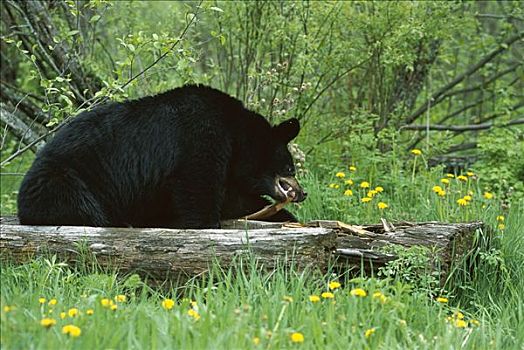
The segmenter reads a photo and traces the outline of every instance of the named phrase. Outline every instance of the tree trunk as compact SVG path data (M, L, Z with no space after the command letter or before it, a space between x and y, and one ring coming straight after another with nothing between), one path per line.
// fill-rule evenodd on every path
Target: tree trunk
M16 263L23 263L37 256L55 254L61 259L71 263L83 261L89 256L94 256L98 265L102 267L113 267L124 273L138 272L156 281L163 281L167 279L187 279L207 272L212 261L218 261L223 268L228 268L236 257L248 255L254 258L267 270L275 269L279 265L295 267L299 269L313 266L325 272L330 264L340 271L352 271L358 273L362 268L368 273L377 269L398 258L396 254L385 252L384 247L391 245L399 245L407 248L415 246L426 247L431 255L429 269L439 269L442 282L446 278L453 262L459 260L472 250L475 232L483 228L483 223L479 222L453 224L436 222L414 223L405 222L394 225L385 221L380 225L367 225L363 226L349 225L336 221L315 221L305 224L287 224L240 220L222 222L223 229L194 230L151 228L144 229L118 228L28 226L18 225L16 219L2 218L0 241L0 257Z

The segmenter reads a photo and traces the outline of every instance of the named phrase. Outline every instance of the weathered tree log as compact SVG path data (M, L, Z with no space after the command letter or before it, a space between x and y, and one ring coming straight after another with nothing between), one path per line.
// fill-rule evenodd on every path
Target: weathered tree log
M183 280L206 272L212 262L217 261L226 268L239 256L252 256L264 269L273 269L279 266L292 265L300 269L310 265L326 271L332 252L335 248L336 235L333 230L320 228L305 229L289 228L269 228L253 230L230 229L182 230L155 228L148 229L83 227L67 226L56 227L44 226L1 225L0 244L0 257L19 264L38 256L47 256L56 254L58 258L73 264L86 259L86 254L94 256L99 266L115 268L124 273L136 272L145 275L154 280L179 279Z
M441 274L441 281L445 280L453 262L463 257L473 248L475 231L483 229L483 223L479 222L451 224L434 222L416 223L406 222L391 224L384 221L379 225L349 225L336 221L315 221L305 224L288 224L243 220L223 221L221 230L192 230L73 227L23 226L18 224L16 219L2 218L0 241L0 258L20 263L40 255L56 254L60 259L70 262L78 261L86 251L96 257L97 263L103 267L114 267L123 272L140 272L155 280L192 277L207 271L211 263L216 260L226 269L236 257L248 253L267 269L273 269L279 264L288 265L292 264L297 267L314 266L325 272L331 263L337 270L346 272L351 270L357 273L363 269L367 272L374 271L399 257L393 253L384 250L388 245L399 245L407 248L415 246L427 247L433 261L438 261L438 269Z

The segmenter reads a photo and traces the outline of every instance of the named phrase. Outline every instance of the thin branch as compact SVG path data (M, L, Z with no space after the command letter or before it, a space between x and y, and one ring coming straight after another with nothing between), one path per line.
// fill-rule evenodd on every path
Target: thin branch
M508 49L512 44L521 39L524 38L524 31L520 32L503 43L497 48L493 50L474 65L458 76L433 94L412 114L405 120L405 124L410 124L423 114L431 104L433 107L435 101L455 86L474 73L491 61L498 55Z
M524 118L519 118L521 119L516 119L504 124L496 125L492 122L482 123L478 124L464 125L457 126L447 125L441 125L437 124L431 125L406 125L400 128L400 130L424 130L449 131L457 132L472 131L477 131L482 130L489 129L495 126L504 127L508 127L510 126L524 124Z

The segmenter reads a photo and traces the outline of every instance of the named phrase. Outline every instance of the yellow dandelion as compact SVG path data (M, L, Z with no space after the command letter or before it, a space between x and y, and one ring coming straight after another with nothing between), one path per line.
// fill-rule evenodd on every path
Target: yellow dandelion
M161 304L162 306L165 310L169 310L173 308L175 304L175 302L171 299L164 299Z
M468 181L468 178L466 176L460 175L456 177L458 178L457 179L461 181L466 182Z
M81 330L79 327L72 325L67 325L62 328L62 332L63 334L67 334L73 337L77 337L81 335Z
M335 189L339 189L337 188L341 187L337 184L331 183L330 185L329 183L329 188Z
M350 166L349 169L350 171L354 172L358 169L354 166Z
M448 303L449 299L448 301L448 298L442 297L437 297L436 300L437 302L442 303Z
M365 197L361 199L361 202L366 203L371 201L373 199L369 197Z
M363 188L370 188L370 183L366 181L364 181L360 183L360 187Z
M500 215L496 217L496 220L500 222L504 222L505 221L505 217L502 215Z
M258 337L253 337L252 341L255 346L259 345L260 343L260 338Z
M446 177L450 178L454 178L456 176L454 174L448 173L447 172Z
M455 311L453 314L453 317L457 319L464 319L464 317L465 317L463 313L459 311Z
M468 177L471 177L475 175L474 172L470 171L467 171L466 174Z
M283 301L287 302L291 302L289 303L293 302L293 298L290 296L284 296L283 299Z
M116 303L117 302L121 302L122 303L127 301L127 296L125 295L119 295L115 296L115 298Z
M444 190L440 190L442 191L438 191L437 194L438 196L443 197L446 195L446 191Z
M500 230L504 230L505 228L505 224L501 223L499 224L498 225L498 229Z
M38 300L40 304L42 304L46 303L46 298L42 297L41 296Z
M371 198L375 196L378 192L374 190L370 190L369 192L368 190L367 197L371 197Z
M190 316L194 318L192 319L199 320L201 316L200 316L198 312L193 309L189 309L187 313Z
M54 299L49 300L48 305L53 306L55 306L57 303L57 299L53 298Z
M343 178L345 177L345 173L343 172L337 172L335 176L338 178Z
M410 151L413 155L418 156L420 156L422 153L423 152L419 149L413 149Z
M351 289L350 294L353 296L361 297L365 297L367 296L367 292L363 289L361 288Z
M448 185L450 182L450 180L446 178L443 178L439 181L442 183L446 185Z
M332 290L336 289L341 287L341 284L340 283L336 281L333 281L329 283L329 289Z
M322 298L328 299L332 299L334 298L334 294L330 292L323 292L321 295Z
M480 322L479 321L475 319L471 319L470 322L472 324L476 326L480 326Z
M387 302L387 298L382 292L378 291L376 292L374 292L372 298L380 301L380 303L385 304Z
M65 312L61 312L60 314L60 318L63 319L65 319L67 315Z
M484 192L483 197L488 200L493 198L494 197L493 193L489 192Z
M68 316L70 317L74 317L78 315L79 314L79 310L76 308L72 308L68 310Z
M438 192L443 190L441 186L437 185L436 185L432 187L432 191L436 193L438 193Z
M5 305L3 308L4 313L8 313L12 311L13 309L11 306Z
M319 302L320 301L320 297L317 295L311 295L310 297L309 295L309 300L313 303Z
M460 206L466 206L468 205L468 201L463 198L461 198L457 200L457 204Z
M92 309L87 309L86 312L86 314L90 316L94 314L94 310Z
M376 329L373 327L374 328L367 329L364 334L366 339L370 337L374 334Z
M377 186L375 189L376 192L380 193L384 191L384 188L380 186Z
M102 299L101 300L101 305L106 308L108 308L112 305L114 304L112 300L108 298L104 298Z
M350 186L354 184L354 181L350 179L348 179L343 182L347 185L351 185Z
M348 189L344 191L344 196L353 196L353 194L352 190Z
M49 328L56 324L56 320L51 318L44 318L40 321L40 325L44 327Z
M462 198L467 201L468 201L468 202L472 200L472 196L468 195L466 195Z
M379 202L377 205L378 208L382 210L388 208L388 205L387 204L383 202Z
M290 337L291 341L295 343L303 343L304 341L304 335L301 333L299 332L295 332L290 335Z
M454 323L455 327L460 328L466 328L467 326L467 322L462 319L456 319Z

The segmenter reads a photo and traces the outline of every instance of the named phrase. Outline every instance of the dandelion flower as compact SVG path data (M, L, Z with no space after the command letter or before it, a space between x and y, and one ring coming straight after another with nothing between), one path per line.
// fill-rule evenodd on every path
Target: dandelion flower
M380 186L377 186L375 189L376 192L380 193L384 191L384 188Z
M347 185L351 185L350 186L354 184L353 180L349 179L348 179L343 182Z
M340 283L336 281L333 281L329 283L329 289L332 290L336 289L341 287L341 284Z
M368 190L367 197L371 197L371 198L375 196L378 192L374 190L370 190L369 192Z
M483 196L484 198L490 200L488 199L492 199L494 195L493 194L493 193L488 192L484 192Z
M437 302L442 303L448 303L449 299L448 301L448 298L442 297L437 297L436 300Z
M361 199L361 202L366 203L371 201L373 199L369 197L365 197Z
M441 186L437 185L436 185L432 187L432 191L436 193L438 193L438 192L443 190Z
M192 319L199 320L201 316L200 316L198 312L193 309L189 309L187 313L190 316L194 318Z
M291 341L295 343L303 343L304 341L304 335L301 333L299 332L295 332L290 335L290 337Z
M388 208L388 205L387 204L383 202L379 202L377 205L378 208L382 210Z
M6 305L3 307L3 311L6 313L7 313L11 312L13 308L10 306Z
M358 169L354 166L350 166L349 169L350 171L354 172Z
M472 324L476 326L480 326L480 322L479 321L475 319L471 319L470 322Z
M367 329L364 334L365 336L365 338L369 338L370 336L374 334L376 329L373 327L374 328Z
M444 190L440 190L442 191L438 191L437 194L438 196L443 197L446 195L446 191Z
M364 181L360 183L360 187L363 188L370 188L370 183L366 181Z
M68 315L64 312L61 312L60 314L60 318L62 319L66 319L64 318Z
M352 190L348 189L346 191L345 189L344 196L353 196L353 194Z
M79 310L76 308L72 308L68 310L68 316L70 317L74 317L78 315L79 314Z
M113 306L113 302L112 300L107 298L103 298L102 300L101 298L101 305L106 308L109 308L112 304Z
M462 198L467 201L468 201L468 202L472 200L472 197L470 195L466 195Z
M463 313L459 311L455 311L453 314L453 317L457 319L464 319L464 317L465 317Z
M418 156L420 156L422 153L423 152L419 149L413 149L410 151L413 155Z
M165 310L169 310L173 308L175 304L175 302L171 299L164 299L161 304L162 306Z
M462 319L456 319L454 323L455 327L460 328L466 328L467 326L467 322Z
M442 183L446 185L448 185L450 182L450 180L446 178L443 178L439 181Z
M502 215L500 215L496 217L496 220L500 222L504 222L505 221L505 217Z
M41 296L38 300L40 304L42 304L46 303L46 298L42 297Z
M457 200L457 204L461 206L465 206L468 205L468 201L463 198L461 198Z
M86 314L90 316L94 314L94 310L92 309L87 309L86 312Z
M330 185L329 183L329 188L336 189L340 188L339 187L339 185L337 184L331 183Z
M311 295L310 297L309 295L309 300L313 303L319 302L320 301L320 297L317 295Z
M474 172L470 171L466 172L466 175L469 177L471 177L475 175Z
M258 337L253 337L252 341L255 346L259 345L260 343L260 338Z
M378 291L376 292L374 292L372 297L375 299L379 300L382 304L385 304L387 302L387 298L382 292Z
M501 223L499 224L498 225L498 229L500 230L504 230L505 228L505 224Z
M119 295L115 296L115 301L120 302L122 303L127 301L127 299L126 295Z
M457 179L461 181L466 182L468 181L468 178L466 176L460 175L456 177L458 178Z
M335 176L338 178L343 178L345 177L345 173L343 172L337 172Z
M43 318L40 322L41 326L48 328L56 324L56 320L51 318Z
M53 298L54 299L49 300L48 305L53 306L57 304L57 299Z
M63 334L67 334L73 337L77 337L81 335L81 330L79 327L72 325L67 325L62 328L62 332Z
M450 178L454 178L456 176L454 174L448 173L447 172L446 177Z
M334 298L334 294L330 292L323 292L321 295L322 298L328 299L332 299Z
M361 288L351 289L350 294L353 296L361 297L365 297L367 296L367 292L363 289Z

